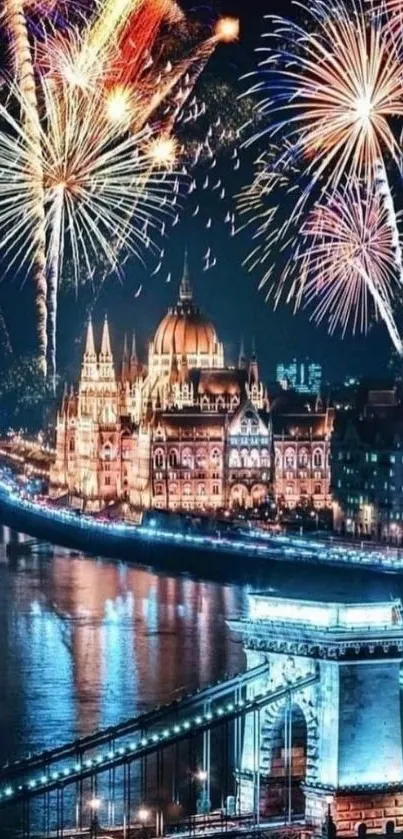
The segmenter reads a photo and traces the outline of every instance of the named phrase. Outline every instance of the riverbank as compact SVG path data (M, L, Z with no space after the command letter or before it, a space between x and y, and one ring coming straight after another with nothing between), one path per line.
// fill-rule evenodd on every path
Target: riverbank
M149 522L147 526L137 526L121 521L105 522L65 509L52 508L23 497L10 478L0 483L0 515L3 522L34 537L72 549L170 571L205 574L207 565L210 579L248 580L253 570L253 577L269 575L273 564L280 562L289 565L307 565L386 573L403 574L403 557L398 550L351 547L307 537L264 534L254 530L230 537L219 533L215 535L164 529Z

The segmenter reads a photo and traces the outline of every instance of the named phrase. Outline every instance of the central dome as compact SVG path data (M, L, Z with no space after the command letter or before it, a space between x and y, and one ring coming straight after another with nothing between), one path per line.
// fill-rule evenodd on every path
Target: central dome
M158 355L169 355L174 354L179 357L183 355L197 356L202 355L213 355L217 349L218 339L215 329L211 322L203 316L199 309L194 306L188 275L186 266L180 286L178 303L163 319L157 329L154 340L154 352Z

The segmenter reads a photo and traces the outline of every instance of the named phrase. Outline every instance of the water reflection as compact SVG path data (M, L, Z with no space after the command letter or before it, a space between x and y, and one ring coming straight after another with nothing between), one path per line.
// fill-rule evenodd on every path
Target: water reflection
M173 697L179 690L196 688L244 667L245 659L240 643L229 632L225 620L244 609L245 590L179 578L159 576L154 573L81 556L72 557L56 549L53 558L21 562L12 568L4 561L0 563L0 642L4 661L0 671L0 731L0 761L88 733L98 727L109 725Z

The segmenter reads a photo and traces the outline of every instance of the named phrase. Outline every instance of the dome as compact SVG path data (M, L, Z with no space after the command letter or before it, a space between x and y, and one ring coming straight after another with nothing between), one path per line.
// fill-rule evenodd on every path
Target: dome
M213 325L196 309L188 307L180 307L179 305L164 317L156 332L154 342L154 352L161 355L174 353L179 357L184 354L188 355L209 354L213 353L218 339Z
M154 353L158 355L169 355L173 353L179 357L185 354L197 356L207 354L211 355L216 352L218 340L214 325L193 305L192 293L188 277L187 268L185 264L185 271L180 286L178 303L163 319L157 329L154 340Z

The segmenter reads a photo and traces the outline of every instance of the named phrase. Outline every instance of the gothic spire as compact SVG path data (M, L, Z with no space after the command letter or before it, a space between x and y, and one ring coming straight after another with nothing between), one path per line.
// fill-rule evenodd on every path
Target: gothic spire
M129 371L129 360L128 347L127 334L125 331L124 337L124 341L122 359L121 372L123 381L127 379Z
M86 343L85 348L85 356L94 356L96 355L95 351L95 347L93 329L92 321L91 317L89 317L87 329Z
M245 353L244 340L243 336L241 336L241 341L239 354L238 365L239 369L245 369L246 367L246 357Z
M249 383L250 385L254 384L258 384L259 380L259 374L257 358L256 351L255 340L253 337L252 345L252 349L251 358L249 366Z
M103 328L101 346L101 355L105 357L108 356L109 358L112 354L111 351L109 329L107 315L105 317Z
M191 302L193 297L192 291L190 283L188 263L188 252L186 247L185 251L183 272L179 290L179 298L180 302Z
M135 330L133 330L132 339L131 358L132 360L137 361L137 354L136 341L136 337Z

